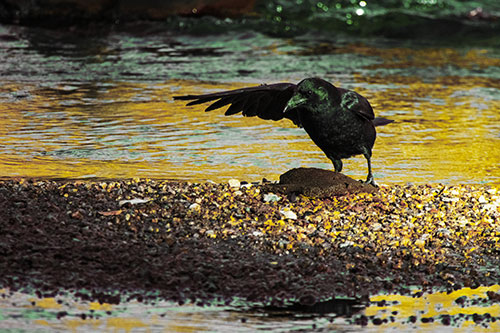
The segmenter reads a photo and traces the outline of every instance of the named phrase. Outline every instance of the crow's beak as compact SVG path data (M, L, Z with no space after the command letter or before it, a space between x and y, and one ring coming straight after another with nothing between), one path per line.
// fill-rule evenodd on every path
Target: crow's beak
M297 93L292 96L292 97L288 102L284 110L284 112L288 111L288 110L296 108L301 106L307 103L307 98L298 93Z

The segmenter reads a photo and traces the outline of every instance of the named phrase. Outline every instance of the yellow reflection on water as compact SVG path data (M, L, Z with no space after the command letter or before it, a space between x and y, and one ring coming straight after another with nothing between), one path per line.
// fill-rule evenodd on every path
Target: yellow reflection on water
M420 67L441 66L455 66L463 68L471 68L475 67L484 68L491 66L500 66L500 59L489 56L488 51L484 49L473 49L463 52L450 48L391 48L380 49L361 44L354 44L348 46L345 51L372 56L376 55L380 57L385 61L382 65L378 64L367 68L402 68L412 66Z
M377 144L379 151L390 151L393 147L395 153L385 157L381 165L409 164L408 170L414 168L421 171L420 179L409 180L421 182L427 179L431 182L486 182L498 184L500 172L500 115L496 110L500 110L500 99L495 100L479 94L485 87L483 78L477 81L471 78L467 84L460 84L455 77L443 78L430 83L422 81L415 77L405 78L395 77L396 81L410 81L396 89L373 94L371 101L373 106L379 113L388 114L395 113L389 118L394 118L399 123L384 127L383 132L393 138L379 137ZM378 77L362 79L373 84L381 81Z
M123 330L127 332L138 329L143 328L149 328L150 324L147 323L140 319L136 318L108 318L106 321L106 329L114 331L121 331Z
M35 302L37 306L38 306L44 309L59 309L63 306L61 304L57 303L56 299L52 297L46 297L48 298L44 298L37 300L33 298L32 300L31 298L31 302Z
M5 84L0 89L6 94L21 90L27 91L26 95L0 104L0 177L103 178L140 177L198 181L203 180L224 181L231 178L245 180L278 179L279 175L296 166L332 168L331 163L302 130L296 129L291 122L284 120L277 122L239 116L225 117L222 110L203 112L204 106L188 107L182 101L173 101L171 96L241 88L248 83L215 84L176 80L160 84L110 82L107 86L60 86L49 89ZM412 76L390 75L360 75L354 78L361 87L358 91L368 97L378 115L394 119L395 123L378 129L378 137L374 148L373 165L375 176L380 183L481 183L500 184L500 99L488 95L495 80L477 77L439 77L431 81ZM366 176L366 161L360 156L344 161L344 172L360 180ZM462 65L462 59L481 65L481 58L489 65L497 60L488 60L479 50L461 56L450 54L449 58ZM408 50L390 51L386 56L405 58ZM386 88L370 89L382 85Z
M108 303L90 302L89 306L89 310L98 311L111 311L112 309L112 305Z
M402 323L408 323L409 316L415 316L418 318L414 325L426 327L432 326L436 328L442 327L442 323L439 319L439 315L451 315L454 320L459 315L471 315L475 314L482 315L488 314L492 317L500 317L500 304L489 301L485 303L481 300L488 300L487 292L490 291L497 293L500 291L500 285L488 286L490 287L464 288L450 293L442 292L438 292L426 294L420 297L397 295L385 295L371 296L370 302L378 302L385 301L382 306L373 305L365 309L365 316L375 316L382 319L392 317L396 320L393 322L388 321L390 326L400 327ZM463 329L472 326L476 329L482 329L474 321L467 319L460 322L454 325L453 319L450 323L454 326L458 326ZM496 332L500 331L500 321L486 323L489 331ZM461 297L466 297L466 300L479 300L476 305L466 304L459 304L455 301ZM424 323L419 319L432 317L434 322Z

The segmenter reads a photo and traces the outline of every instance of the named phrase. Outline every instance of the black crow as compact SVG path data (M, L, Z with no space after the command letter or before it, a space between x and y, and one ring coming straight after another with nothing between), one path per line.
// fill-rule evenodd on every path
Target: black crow
M375 118L373 110L367 99L354 91L336 87L323 79L317 78L306 78L297 84L287 83L271 84L201 95L174 96L174 99L185 100L193 100L186 105L195 105L215 101L205 109L209 111L230 105L224 115L231 115L241 112L245 116L256 116L268 120L279 120L285 118L292 120L294 124L305 129L313 141L326 155L333 163L336 172L340 172L343 166L342 159L361 154L367 159L368 169L367 183L375 185L371 168L371 155L376 136L375 126L385 125L393 121L383 118Z

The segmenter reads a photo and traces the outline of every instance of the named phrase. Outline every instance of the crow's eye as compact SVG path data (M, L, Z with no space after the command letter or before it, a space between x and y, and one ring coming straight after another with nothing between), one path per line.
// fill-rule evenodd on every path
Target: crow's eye
M307 90L305 93L306 96L309 97L313 95L313 91L311 90Z

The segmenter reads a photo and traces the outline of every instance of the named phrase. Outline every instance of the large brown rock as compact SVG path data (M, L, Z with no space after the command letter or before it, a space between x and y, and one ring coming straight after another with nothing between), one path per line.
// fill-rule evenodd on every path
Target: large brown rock
M355 193L372 193L377 191L377 187L353 179L343 174L329 170L314 168L296 168L286 172L280 176L279 184L268 184L264 186L264 190L276 192L284 194L302 194L308 196L322 198L334 196L340 196Z

